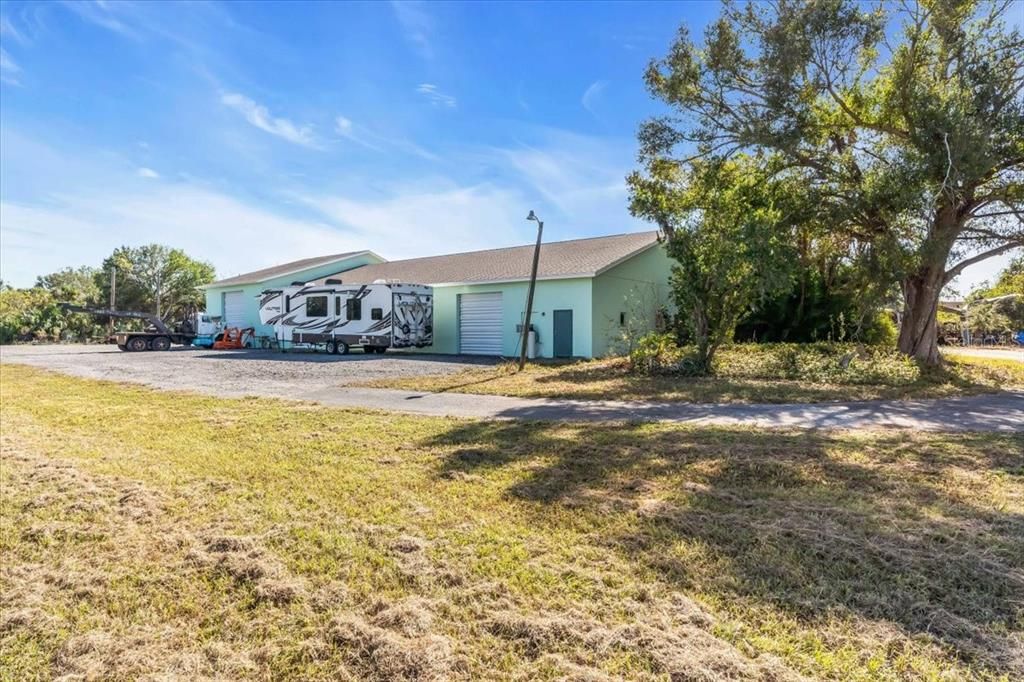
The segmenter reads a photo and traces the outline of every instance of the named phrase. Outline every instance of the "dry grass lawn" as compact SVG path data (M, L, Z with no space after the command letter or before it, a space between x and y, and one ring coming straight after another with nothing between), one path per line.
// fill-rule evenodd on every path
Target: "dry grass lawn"
M652 400L701 403L799 403L885 399L921 399L974 395L1024 387L1024 363L1013 360L958 357L947 360L943 369L929 373L912 383L874 384L834 383L724 376L698 378L681 376L645 376L631 373L625 358L564 362L533 362L519 374L513 362L446 375L410 377L372 382L366 386L428 392L452 392L539 398L590 400Z
M6 364L2 369L2 498L0 508L0 676L4 679L271 679L432 680L465 679L883 680L1020 679L1024 674L1024 438L1019 435L791 432L642 425L485 422L355 412L260 399L222 400L77 379Z

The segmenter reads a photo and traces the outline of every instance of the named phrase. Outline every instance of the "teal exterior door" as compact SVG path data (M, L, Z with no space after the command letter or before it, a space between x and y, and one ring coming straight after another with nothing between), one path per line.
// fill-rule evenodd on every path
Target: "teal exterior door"
M573 351L573 310L553 310L553 356L557 358L567 358L572 357Z

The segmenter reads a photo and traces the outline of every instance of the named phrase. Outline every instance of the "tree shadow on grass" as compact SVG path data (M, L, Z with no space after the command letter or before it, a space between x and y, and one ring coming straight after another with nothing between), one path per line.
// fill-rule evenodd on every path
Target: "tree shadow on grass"
M1006 476L1018 487L1024 466L1024 438L1018 435L917 435L907 432L890 432L860 439L834 432L785 433L719 429L678 429L655 425L472 422L459 425L429 442L448 450L437 474L448 479L454 471L484 475L502 467L518 471L505 494L533 509L538 523L550 523L549 505L568 506L594 524L594 542L648 568L679 589L709 589L734 599L778 609L811 627L847 613L877 624L879 648L895 627L908 637L950 648L967 664L1024 675L1024 641L1019 631L1024 592L1024 516L999 510L999 502L985 497L993 475ZM678 548L707 548L710 555L702 566Z

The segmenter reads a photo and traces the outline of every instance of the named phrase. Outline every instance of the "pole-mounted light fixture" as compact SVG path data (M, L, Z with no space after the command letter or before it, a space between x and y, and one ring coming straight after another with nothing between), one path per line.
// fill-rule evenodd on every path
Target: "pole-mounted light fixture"
M533 256L531 274L526 305L524 323L522 327L520 355L518 367L520 371L524 368L526 359L528 338L531 322L531 314L535 288L543 227L543 222L531 209L527 217L527 221L533 221L538 223L538 230L535 248Z

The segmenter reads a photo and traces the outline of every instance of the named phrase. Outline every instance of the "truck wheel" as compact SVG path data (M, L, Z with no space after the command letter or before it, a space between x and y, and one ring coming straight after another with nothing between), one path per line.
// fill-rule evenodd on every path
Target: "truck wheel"
M348 344L342 341L337 341L337 354L343 355L347 355L350 349Z
M329 354L338 354L338 347L336 342L332 340L326 341L326 352Z
M161 337L156 337L151 340L150 345L151 350L156 351L164 351L169 350L171 346L171 342L169 338L160 336Z
M129 338L126 345L128 351L136 352L149 350L149 344L146 337L136 336Z

